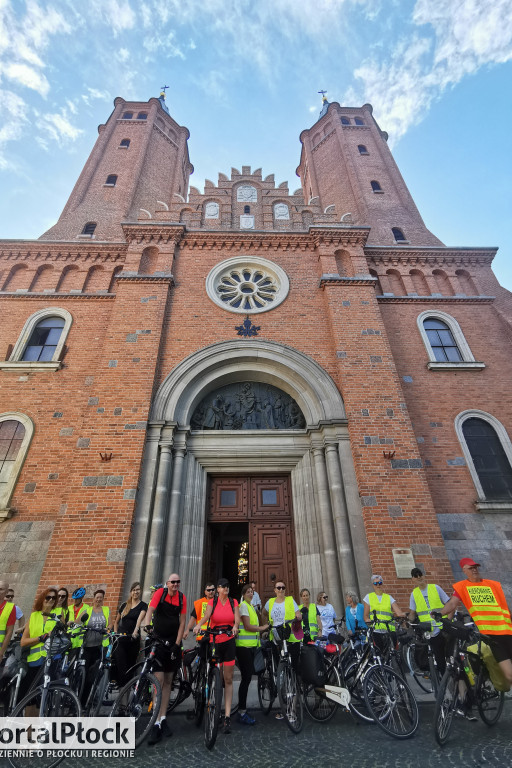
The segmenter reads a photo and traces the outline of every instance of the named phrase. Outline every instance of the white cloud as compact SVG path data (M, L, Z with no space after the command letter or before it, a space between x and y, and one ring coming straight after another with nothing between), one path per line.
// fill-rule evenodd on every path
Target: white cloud
M110 101L112 98L111 94L106 90L101 90L89 87L87 87L87 93L81 95L82 100L88 105L89 105L91 101L96 100Z
M0 90L0 169L7 169L13 167L13 163L7 159L4 153L5 146L8 142L19 140L28 121L27 114L28 110L27 106L21 97L9 90Z
M44 114L39 117L38 124L46 136L48 138L56 142L60 145L75 141L84 131L76 127L70 122L66 108L62 108L59 113L48 113ZM45 137L43 135L43 142Z
M121 62L123 63L127 61L130 57L130 53L128 49L126 48L120 48L116 55L117 59Z
M445 90L461 81L466 76L476 73L482 66L503 63L512 59L512 15L510 11L510 0L494 0L493 5L474 0L417 0L412 17L413 27L410 32L405 24L401 27L404 34L389 56L378 59L374 56L366 60L353 72L360 85L348 89L344 98L345 103L372 102L380 125L388 131L394 141L404 135L410 126L420 122L434 100L439 99Z
M50 87L47 78L43 74L27 64L19 62L7 63L3 68L3 73L6 78L15 81L21 85L37 91L43 96L47 95Z

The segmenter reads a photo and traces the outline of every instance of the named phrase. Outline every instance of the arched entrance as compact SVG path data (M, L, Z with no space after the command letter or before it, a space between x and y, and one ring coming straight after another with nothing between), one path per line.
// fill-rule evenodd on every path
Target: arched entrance
M368 581L370 573L369 559L342 398L332 379L315 361L290 347L265 340L219 342L190 355L171 372L160 387L153 404L138 495L126 580L141 578L146 588L173 570L180 572L184 589L191 597L201 593L207 535L207 517L212 477L250 476L289 475L297 583L311 589L312 594L321 589L326 589L338 609L342 603L342 589L355 588ZM276 388L297 405L303 418L301 423L278 429L260 420L257 428L232 428L234 423L213 423L214 428L200 429L194 417L198 407L208 395L238 382Z

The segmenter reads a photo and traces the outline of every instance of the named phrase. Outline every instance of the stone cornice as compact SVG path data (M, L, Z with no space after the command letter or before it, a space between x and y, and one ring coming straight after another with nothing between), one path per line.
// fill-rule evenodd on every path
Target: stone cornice
M114 299L117 295L114 293L107 293L103 294L95 293L53 293L31 292L8 292L0 291L0 299L27 299L36 300L45 299L46 301L57 298L59 301L75 299L99 300Z
M424 264L437 265L470 264L491 265L498 248L458 248L436 247L415 247L399 246L393 247L365 246L365 254L369 261L376 263L396 265L401 264Z
M187 232L181 244L184 247L192 249L218 249L235 251L248 250L294 250L309 251L314 250L314 244L307 233L255 231L251 232L231 231L210 231L197 230Z
M342 277L338 275L323 275L320 280L320 287L333 284L338 285L368 285L373 286L377 283L377 278L371 277Z
M172 243L178 243L182 238L186 230L185 225L178 223L147 220L143 222L122 222L121 227L128 243L136 242L140 244L145 243L149 244Z
M476 303L480 304L485 303L489 304L495 302L495 297L489 296L447 296L443 297L439 296L391 296L377 295L377 299L379 303L416 303L420 302L432 304L435 303Z
M141 274L129 272L121 272L116 276L116 280L124 282L134 282L157 283L168 283L174 286L174 276L170 273Z
M348 227L340 225L335 226L329 225L312 225L309 230L309 234L313 241L315 247L325 245L338 247L342 246L359 245L365 246L366 241L370 231L370 227L356 226L352 226Z
M93 240L81 241L53 241L31 240L0 240L0 260L15 262L29 261L35 264L47 262L74 263L72 262L95 263L107 262L116 263L124 261L127 247L126 243L118 243L98 242Z

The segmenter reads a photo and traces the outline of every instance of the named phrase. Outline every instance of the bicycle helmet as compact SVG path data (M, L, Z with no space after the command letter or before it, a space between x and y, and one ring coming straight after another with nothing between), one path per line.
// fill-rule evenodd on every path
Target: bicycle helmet
M154 592L162 588L163 588L164 585L162 583L158 583L158 584L153 585L150 587L150 591L153 592Z
M86 589L84 587L80 587L75 590L72 594L72 599L79 599L84 597L86 593Z

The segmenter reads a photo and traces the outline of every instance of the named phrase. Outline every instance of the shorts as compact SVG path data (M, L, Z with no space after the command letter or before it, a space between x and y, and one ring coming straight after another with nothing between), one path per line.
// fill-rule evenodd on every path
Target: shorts
M173 650L173 644L166 646L158 644L155 650L154 665L154 671L167 673L176 672L181 662L181 653L176 653L176 648Z
M507 660L512 660L512 635L505 634L501 635L486 636L486 641L490 648L496 661L500 662Z
M215 642L215 657L218 662L222 663L226 666L233 666L235 662L236 645L234 636L226 641L222 642Z

